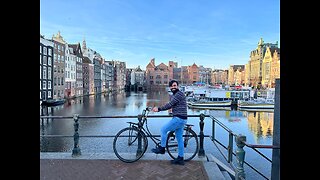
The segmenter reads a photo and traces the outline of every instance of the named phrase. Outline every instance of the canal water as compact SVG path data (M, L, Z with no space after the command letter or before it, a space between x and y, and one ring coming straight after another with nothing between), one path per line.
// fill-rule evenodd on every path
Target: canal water
M40 108L40 113L48 114L56 116L72 116L77 113L81 116L135 116L139 114L148 106L160 106L165 104L169 99L169 95L167 91L153 91L148 93L138 92L121 92L112 94L87 96L69 101L63 105L52 107L46 107ZM202 113L213 116L236 134L241 134L246 136L247 143L252 144L272 145L273 124L274 112L257 112L241 111L234 108L218 110L194 109L188 109L188 115L198 115ZM99 118L94 119L90 118L85 119L81 118L79 121L79 136L85 136L114 135L121 129L128 126L127 121L137 122L137 118L131 119L127 118L121 119ZM60 135L73 136L74 132L74 123L73 119L44 119L40 121L40 135ZM81 137L79 143L80 148L82 153L96 153L109 152L113 153L112 146L113 138L103 137ZM72 153L73 145L74 147L73 137L40 137L40 152L68 152ZM245 147L246 154L245 159L248 163L257 169L270 179L271 176L271 163L262 157L252 149ZM167 122L170 118L149 118L148 123L149 130L154 134L159 135L161 126ZM212 153L224 163L226 161L217 148L209 138L205 138L204 143L204 147L205 153ZM229 139L228 134L222 127L216 124L215 127L215 138L227 147ZM209 117L204 119L204 135L212 135L212 121ZM245 169L248 179L264 179L245 165ZM199 122L199 118L188 118L188 124L194 124L193 129L199 134L200 129ZM257 149L271 160L272 158L272 149ZM151 112L150 115L168 115L167 111L157 113ZM149 142L147 152L151 152L151 149L155 146L153 142ZM227 157L227 152L223 147L218 144L218 148L223 152L225 157ZM233 150L237 148L234 141Z

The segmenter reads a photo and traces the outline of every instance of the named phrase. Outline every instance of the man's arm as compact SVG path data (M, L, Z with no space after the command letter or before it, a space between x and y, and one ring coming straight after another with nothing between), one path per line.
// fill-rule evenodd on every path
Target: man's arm
M179 102L180 102L183 97L180 92L177 92L176 94L172 96L171 100L166 104L164 106L158 107L158 111L162 111L167 110L172 108L172 106L173 106Z

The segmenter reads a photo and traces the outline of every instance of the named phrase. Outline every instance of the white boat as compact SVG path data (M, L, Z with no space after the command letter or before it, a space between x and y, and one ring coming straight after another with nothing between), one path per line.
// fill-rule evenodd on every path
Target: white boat
M242 100L238 100L238 108L241 109L274 109L274 99L261 98L257 98L257 99L248 100L246 101Z
M198 108L196 107L200 108L204 108L219 107L227 107L231 106L232 100L215 101L201 100L203 99L196 101L188 101L188 105L189 107Z

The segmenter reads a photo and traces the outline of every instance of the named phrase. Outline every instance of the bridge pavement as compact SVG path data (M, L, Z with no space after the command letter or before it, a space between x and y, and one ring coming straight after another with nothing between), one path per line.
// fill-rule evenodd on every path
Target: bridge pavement
M73 179L80 180L131 180L129 179L138 180L142 179L169 180L173 179L196 180L209 180L213 179L217 180L226 178L215 163L207 157L195 157L192 161L186 162L184 166L178 165L172 165L170 162L171 158L167 154L163 155L158 155L151 153L147 153L139 160L133 163L125 163L117 159L114 153L97 153L83 154L77 157L72 157L71 153L40 153L40 180L57 180L55 179L63 180Z

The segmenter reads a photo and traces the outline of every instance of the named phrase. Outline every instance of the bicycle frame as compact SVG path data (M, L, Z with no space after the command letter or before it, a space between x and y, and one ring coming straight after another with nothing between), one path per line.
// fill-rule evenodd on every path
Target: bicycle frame
M141 158L146 151L148 144L148 137L154 142L157 147L159 147L161 141L152 134L149 130L147 123L147 118L150 111L152 107L148 107L144 109L141 115L138 115L138 123L132 122L127 122L130 126L119 131L115 137L113 144L113 148L116 155L119 159L125 162L134 162ZM187 124L184 128L185 133L183 134L184 140L184 148L190 153L185 154L185 161L189 161L195 156L198 151L198 139L197 134L190 127L194 125ZM167 138L166 143L166 148L169 155L173 159L177 157L177 149L178 145L175 136L174 131L170 131ZM118 143L120 147L122 145L127 146L129 151L121 148L117 149ZM124 142L118 139L123 137L127 137L127 139L124 138ZM134 152L129 152L131 149L132 145ZM130 156L130 153L135 153L135 156Z
M153 107L146 107L148 108L144 109L140 117L138 117L138 121L139 121L138 123L128 122L130 124L130 128L131 127L137 128L140 132L141 131L148 137L157 145L155 146L159 146L160 144L160 139L158 139L155 137L154 136L149 130L147 126L147 117L149 113L152 108ZM146 129L144 128L144 124L146 124Z

